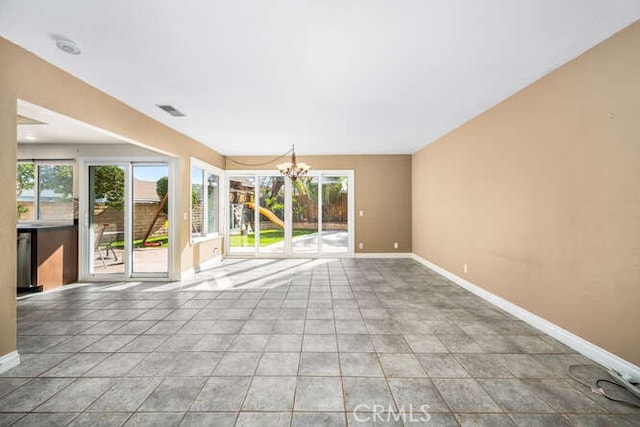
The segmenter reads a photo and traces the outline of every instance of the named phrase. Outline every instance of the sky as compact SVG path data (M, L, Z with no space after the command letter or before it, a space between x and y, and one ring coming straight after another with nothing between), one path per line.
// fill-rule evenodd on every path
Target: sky
M145 181L156 181L160 178L168 175L168 166L164 165L160 166L134 165L133 170L134 178L136 178Z

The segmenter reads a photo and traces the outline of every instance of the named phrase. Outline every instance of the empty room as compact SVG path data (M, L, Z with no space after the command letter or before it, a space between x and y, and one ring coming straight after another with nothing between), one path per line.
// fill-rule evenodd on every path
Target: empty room
M640 3L634 0L524 0L182 1L0 0L0 206L0 385L0 426L640 426L640 15Z

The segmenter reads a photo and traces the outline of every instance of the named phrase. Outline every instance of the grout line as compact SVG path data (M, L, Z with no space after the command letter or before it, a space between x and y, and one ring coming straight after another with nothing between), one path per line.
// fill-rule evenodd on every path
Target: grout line
M360 263L360 267L347 269L344 265L349 262L345 260L340 260L341 270L346 277L347 286L342 285L342 280L343 275L340 273L332 273L333 269L328 266L328 264L323 265L317 272L314 269L310 274L305 276L305 278L302 282L295 285L291 285L291 281L288 282L287 289L284 296L276 310L280 313L285 307L283 307L286 296L289 292L306 292L306 300L289 300L292 301L306 301L303 322L303 329L301 334L302 338L299 353L299 360L296 378L296 386L294 389L294 396L291 413L290 423L293 423L293 416L295 413L295 400L298 389L298 378L305 375L300 375L301 362L303 350L302 345L304 341L304 337L308 335L316 335L314 334L305 334L308 319L309 320L308 314L310 309L326 310L328 308L319 303L326 300L321 299L312 299L312 293L315 289L325 293L327 285L332 298L326 301L330 301L330 309L332 312L332 321L334 329L334 333L329 335L333 336L338 346L337 339L339 335L346 335L337 333L335 313L334 310L336 302L345 301L353 301L357 310L359 311L361 321L363 321L368 332L366 335L371 341L371 337L378 335L390 335L388 334L371 334L371 330L364 319L363 310L370 308L362 306L362 302L367 302L371 299L367 298L368 294L367 289L354 291L354 286L363 288L366 286L371 289L372 293L375 297L370 300L377 301L380 306L386 310L397 307L393 305L380 304L384 301L386 290L375 291L375 284L380 284L386 288L391 288L389 292L398 292L404 289L414 289L412 284L404 288L399 280L397 284L390 280L398 277L397 269L391 270L375 266L370 263ZM118 328L105 334L100 334L102 338L111 336L114 337L121 334L115 334L118 330L125 327L128 323L136 321L142 315L165 301L175 301L180 303L179 307L172 309L169 313L172 313L179 310L190 301L194 301L199 293L194 293L190 298L184 299L179 298L159 299L158 303L150 307L141 309L142 313L131 319L124 320L125 323ZM117 306L117 301L126 301L126 298L111 299L105 299L103 294L102 298L92 299L83 299L79 300L73 299L68 301L74 302L83 301L87 301L87 305L100 301L108 303L102 307L90 309L92 313L98 314L102 311L113 310L119 310L116 308L110 309L104 308L110 305ZM344 412L345 412L344 416L347 417L347 409L344 382L345 377L342 367L341 353L351 353L340 351L340 348L337 348L339 373L341 380L341 384ZM572 351L571 353L561 352L549 352L545 353L541 352L533 353L488 353L484 352L479 354L489 354L510 355L508 354L532 357L539 361L541 361L535 356L552 355L573 355L578 354ZM130 369L133 370L149 357L151 353L159 354L163 351L157 351L158 347L163 346L160 342L157 347L153 351L147 352L122 352L118 351L104 352L107 353L105 360L116 354L125 354L129 353L136 354L141 353L147 355ZM555 375L550 377L544 377L562 382L570 386L575 389L584 397L585 393L582 393L582 390L578 390L576 386L569 381L567 379L566 375L561 377L551 365L543 364L544 368L549 370ZM379 356L385 353L379 353L375 347L373 353L375 353L378 364L382 372L383 377L387 384L392 399L397 409L398 403L390 388L389 383L389 379L382 368ZM258 360L249 384L243 396L240 409L236 415L236 422L249 391L254 378L256 377L257 367L259 366L260 360ZM255 306L250 307L249 316L245 318L236 320L242 320L243 328L250 319L250 317L258 308L259 301L264 301L264 293L259 297ZM241 296L249 292L248 290L241 290L236 297L237 298L229 301L234 301L231 305L224 307L216 307L215 310L225 310L234 309L233 304L243 300L241 300ZM457 355L466 354L476 354L478 353L457 353L451 352L450 347L443 343L449 352L440 354L451 354L454 358L462 367L465 371L469 371L459 360ZM78 352L69 353L67 357L55 365L50 367L37 377L40 377L51 369L56 367L75 355L85 353L82 351L76 351ZM185 320L185 324L212 304L223 292L215 291L219 293L209 303L196 310L198 312L189 319ZM351 299L343 300L334 299L337 292L343 292L348 288L351 293ZM497 336L548 336L541 334L532 335L530 334L503 334L498 333L494 334L476 334L476 336L488 335ZM456 413L453 413L447 402L443 399L439 389L434 384L433 387L436 393L441 397L444 404L449 411L448 413L452 414L458 422ZM66 339L58 343L48 347L49 348L54 347L74 337L84 335L83 332L93 327L93 325L87 329L71 335ZM57 395L79 379L84 377L80 376L81 377L66 377L72 379L72 381L48 399L45 402ZM113 386L106 390L95 399L82 411L83 413L106 393L112 389ZM241 334L241 328L238 332L231 334L221 334L224 335L233 335L235 341L241 336L249 336L257 334ZM205 379L200 392L204 389L208 381L212 377L217 363ZM54 309L60 311L68 309L61 305L65 300L51 300L59 305L60 308ZM189 334L178 334L176 330L172 333L167 335L166 339L178 336L189 336ZM582 415L588 413L593 413L605 416L611 416L611 413L587 412L575 412L577 414ZM13 393L13 392L31 381L35 377L26 377L27 381L19 387L5 394L6 395ZM514 375L513 380L539 380L543 378L524 378ZM473 379L476 383L480 384L481 389L488 394L482 385L478 380L483 378L478 378L471 376L465 379ZM272 326L271 331L272 332L263 334L271 337L275 336L273 329L278 319L274 319L274 323ZM405 334L400 330L391 334L402 337L403 341L407 341L404 338ZM455 319L451 319L452 315L448 315L441 320L455 323ZM413 355L417 359L416 355L422 353L415 353L413 347L409 346L409 353L404 353ZM420 367L426 372L426 379L427 377L431 382L433 379L419 361ZM372 285L365 284L373 277L378 277L378 280ZM125 373L120 377L86 377L87 378L115 378L116 382L119 378L124 378ZM133 335L137 338L146 335L145 333L148 329ZM156 388L160 386L167 378L173 378L174 376L157 377L162 378L161 381ZM475 319L463 320L466 322L471 322L486 321L481 318L479 319ZM566 414L573 414L574 412L554 412L566 418ZM332 279L336 275L340 284L339 286L333 284ZM463 305L459 305L455 310L471 310ZM108 322L109 320L97 320L95 325L99 325L103 322ZM454 377L441 377L444 379L464 379L466 378ZM36 354L50 354L45 352L47 348L43 348L39 353L33 353ZM214 353L219 353L223 354L232 353L229 351L217 351ZM263 348L260 358L261 360L266 352L266 348ZM433 333L429 334L415 334L418 335L432 335L437 338L438 334ZM81 322L83 319L73 319L69 322ZM318 281L314 283L313 278L315 272ZM294 306L295 307L286 307L288 309L293 309L297 310L299 308ZM320 304L311 306L311 303L316 301ZM40 307L35 307L34 312L40 311ZM465 333L466 334L450 334L453 335L458 335L471 336ZM103 362L99 362L90 369L94 368ZM594 401L597 406L600 403L593 399L589 399ZM203 337L212 334L199 334ZM155 320L156 324L162 320L152 319ZM212 321L223 320L228 320L226 319L215 319ZM513 413L506 413L512 418ZM487 412L491 414L499 414L496 412ZM519 412L516 414L526 414L526 412ZM198 397L200 393L195 395L194 400ZM498 377L494 379L506 379L502 377ZM171 352L176 354L181 353L181 351L176 352ZM201 412L199 411L191 411L187 410L187 412ZM354 377L357 378L371 378L369 377ZM306 412L319 412L317 411L303 411ZM428 319L415 319L418 320L430 320ZM44 320L34 322L46 322ZM371 269L376 272L372 274ZM610 409L604 408L605 410L610 411ZM259 411L262 412L272 412L270 411ZM485 378L490 380L495 378ZM230 291L234 293L239 291ZM247 299L246 301L251 301L251 299ZM277 413L282 411L273 411ZM397 319L391 318L392 321ZM191 407L193 405L193 401L190 406ZM128 310L125 308L121 310ZM42 401L41 405L45 403ZM537 412L530 412L535 414ZM89 344L86 348L92 344ZM370 307L375 308L375 306ZM33 410L29 412L30 414ZM459 413L464 414L464 412ZM349 335L353 334L345 334Z

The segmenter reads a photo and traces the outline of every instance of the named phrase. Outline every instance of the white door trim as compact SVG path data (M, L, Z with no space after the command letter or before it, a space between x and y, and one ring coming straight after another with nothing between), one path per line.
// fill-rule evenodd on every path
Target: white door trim
M169 209L169 242L168 273L160 275L154 274L146 275L142 273L132 274L131 232L133 219L131 213L132 165L137 163L146 164L166 164L169 172L169 200L177 200L176 181L177 160L170 157L152 156L154 157L137 157L124 159L120 157L87 157L79 159L79 191L78 196L79 202L78 225L78 280L95 282L102 281L119 281L138 280L142 278L146 280L166 280L175 276L180 269L174 265L177 259L174 253L178 248L176 236L177 230L173 219L176 208ZM96 275L90 273L91 236L89 232L89 177L88 170L90 166L100 166L103 165L123 166L125 170L125 205L124 210L125 272L121 274L104 274Z
M225 246L225 257L232 258L338 258L354 257L355 252L355 175L354 170L312 170L307 176L318 176L318 190L319 196L318 211L318 250L314 253L293 253L292 246L292 194L293 190L290 180L285 180L285 253L260 253L258 238L253 253L230 252L230 241L229 226L231 219L227 218L224 234ZM322 227L322 185L321 180L322 176L346 176L348 180L348 210L347 214L348 248L346 252L323 252L322 247L321 231ZM230 189L229 181L230 177L255 177L254 197L257 208L259 204L259 189L258 176L277 176L279 172L272 170L225 170L225 187L228 192L225 200L227 216L231 213L228 206ZM259 211L255 208L254 215L255 228L259 230Z

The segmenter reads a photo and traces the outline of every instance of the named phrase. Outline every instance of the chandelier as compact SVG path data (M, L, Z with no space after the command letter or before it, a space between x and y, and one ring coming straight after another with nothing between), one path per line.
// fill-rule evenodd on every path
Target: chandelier
M306 175L310 171L310 166L305 163L296 163L295 147L294 143L291 150L291 161L280 164L277 165L278 170L284 175L288 177L294 182L298 177Z

